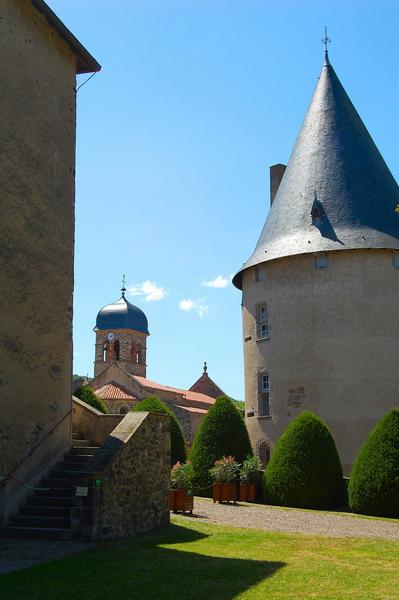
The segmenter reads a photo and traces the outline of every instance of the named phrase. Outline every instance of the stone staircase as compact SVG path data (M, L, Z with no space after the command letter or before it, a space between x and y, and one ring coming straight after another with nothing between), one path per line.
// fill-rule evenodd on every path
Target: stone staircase
M19 512L9 519L9 525L0 529L0 537L53 539L58 540L68 540L76 537L76 529L72 527L71 518L72 511L75 507L74 501L76 486L82 477L82 471L98 447L93 445L78 432L73 432L72 437L72 446L70 450L59 463L55 465L37 487L43 489L37 489L27 497L25 505L20 507ZM78 510L91 510L86 506L82 505ZM84 476L88 475L86 470Z

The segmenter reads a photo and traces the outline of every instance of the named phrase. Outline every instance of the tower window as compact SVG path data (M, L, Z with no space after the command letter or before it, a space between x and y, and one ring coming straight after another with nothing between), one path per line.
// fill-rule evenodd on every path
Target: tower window
M258 377L258 416L271 416L270 401L271 397L270 378L268 373L261 373Z
M254 271L255 281L257 283L261 283L265 281L265 271L264 269L259 267L260 266L256 266Z
M106 341L103 345L103 358L102 358L104 362L108 362L109 360L109 343L107 342Z
M114 343L113 348L114 359L115 361L119 361L120 359L120 345L118 340L117 339Z
M394 268L399 269L399 252L397 251L396 250L393 254L393 264Z
M315 255L315 267L316 269L320 269L327 268L329 265L329 259L327 253L322 252Z
M268 305L264 304L257 307L257 339L263 339L267 338L269 333L268 318L267 306Z

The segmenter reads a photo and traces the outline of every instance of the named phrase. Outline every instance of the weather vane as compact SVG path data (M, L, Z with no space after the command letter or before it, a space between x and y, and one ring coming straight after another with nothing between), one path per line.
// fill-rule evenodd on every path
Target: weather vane
M121 291L123 296L126 290L125 286L126 282L125 274L123 274L122 282L122 286Z
M325 32L324 38L321 39L322 42L325 47L325 53L327 57L328 55L328 44L331 43L331 39L328 37L327 32L327 26L325 26L324 31L325 29L324 34Z

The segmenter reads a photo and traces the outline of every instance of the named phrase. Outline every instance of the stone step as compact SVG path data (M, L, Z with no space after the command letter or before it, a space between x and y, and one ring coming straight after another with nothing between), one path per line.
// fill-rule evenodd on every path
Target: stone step
M34 493L34 497L39 497L46 498L55 497L60 498L62 497L70 500L75 492L75 488L73 486L69 486L64 488L51 488L44 490L36 490Z
M54 479L75 480L82 475L82 466L78 469L73 469L67 468L69 469L62 468L58 466L52 470L49 474L48 479Z
M72 446L73 448L78 447L87 447L91 445L91 443L89 440L85 439L73 439L72 442Z
M87 455L91 456L94 455L98 448L97 446L89 446L91 445L83 447L84 446L72 446L69 455Z
M78 465L85 464L89 460L91 455L85 454L68 454L70 455L66 455L61 463L59 463L60 465L64 464L73 465Z
M21 508L18 514L21 516L42 517L57 517L70 519L71 506L50 506L45 505L41 506L33 506L28 504Z
M0 529L0 537L32 539L68 540L74 539L74 532L67 528L54 528L32 527L4 527Z
M83 435L79 432L77 431L73 431L72 434L72 439L83 439Z
M73 483L72 478L63 478L47 477L42 480L40 487L47 488L51 489L56 488L70 489L73 487Z
M72 505L72 494L69 496L31 496L27 498L26 507L45 507L49 506L56 507L66 507L70 508Z
M51 528L62 529L70 527L70 522L69 515L67 518L63 517L37 516L27 516L19 514L11 517L10 516L9 525L11 527L44 528Z

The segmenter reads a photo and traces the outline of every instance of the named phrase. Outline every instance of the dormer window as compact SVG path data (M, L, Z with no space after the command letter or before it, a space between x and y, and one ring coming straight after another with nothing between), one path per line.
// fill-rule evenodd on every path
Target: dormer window
M321 252L322 253L317 253L315 257L315 267L316 269L320 269L327 268L329 265L329 261L327 253Z

